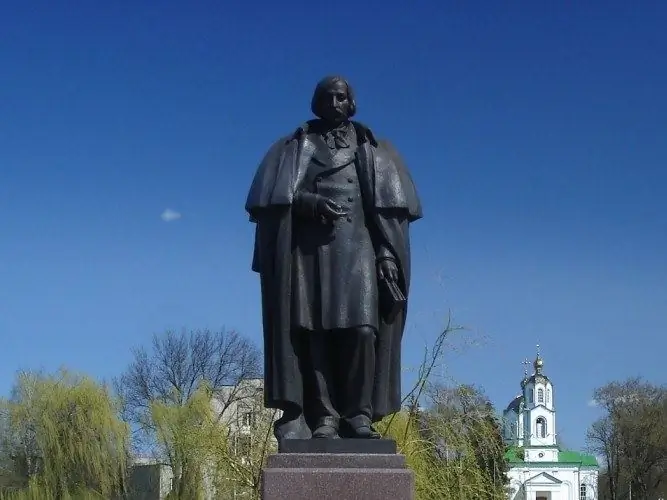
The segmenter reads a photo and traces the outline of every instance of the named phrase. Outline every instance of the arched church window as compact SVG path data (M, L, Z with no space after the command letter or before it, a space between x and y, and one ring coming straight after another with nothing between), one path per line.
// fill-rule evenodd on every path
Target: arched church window
M539 417L536 421L536 433L537 437L542 438L546 438L547 432L547 425L546 421L543 417Z
M580 500L586 500L587 498L587 488L586 484L581 484L580 489Z
M544 403L544 390L541 388L539 388L537 392L537 402L540 403Z
M532 389L529 389L529 404L532 404L534 401L534 389L530 388Z
M551 389L547 388L546 393L546 403L549 404L551 403Z

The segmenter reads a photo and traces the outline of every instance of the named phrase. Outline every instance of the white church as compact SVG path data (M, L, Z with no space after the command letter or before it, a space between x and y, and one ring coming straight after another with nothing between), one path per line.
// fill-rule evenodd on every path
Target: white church
M511 402L503 413L504 437L509 447L506 457L510 464L508 494L509 500L598 500L598 464L594 456L574 451L563 450L558 445L556 431L556 408L552 381L543 373L544 363L540 356L538 347L537 356L533 364L534 372L530 377L526 369L521 385L521 392Z

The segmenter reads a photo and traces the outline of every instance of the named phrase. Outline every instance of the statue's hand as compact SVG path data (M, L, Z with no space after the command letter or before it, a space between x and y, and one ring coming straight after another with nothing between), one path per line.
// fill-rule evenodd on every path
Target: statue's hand
M347 214L347 210L331 200L319 194L307 192L303 192L298 194L295 200L295 207L296 211L300 216L325 222L331 222Z
M378 270L378 274L380 279L387 279L398 283L398 267L393 259L383 259L377 264Z
M321 196L318 200L317 207L318 214L324 219L328 221L334 221L348 214L348 212L345 208L341 206L329 199Z

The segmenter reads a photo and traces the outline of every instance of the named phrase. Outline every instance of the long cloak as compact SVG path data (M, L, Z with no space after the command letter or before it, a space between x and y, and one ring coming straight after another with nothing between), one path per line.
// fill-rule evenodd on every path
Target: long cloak
M281 139L272 145L257 170L249 191L245 208L256 225L255 243L252 269L260 274L264 338L264 386L265 406L285 409L291 403L303 409L303 381L299 364L301 344L291 322L292 204L304 178L311 152L304 151L303 144L311 122L307 122L292 135ZM408 298L410 282L410 255L409 224L422 217L421 203L409 172L393 147L387 141L377 141L370 130L357 122L352 122L356 130L359 144L356 163L366 216L374 218L384 240L395 258L399 271L399 287ZM376 369L373 396L373 422L401 409L401 343L407 311L407 304L390 324L381 318L376 343Z

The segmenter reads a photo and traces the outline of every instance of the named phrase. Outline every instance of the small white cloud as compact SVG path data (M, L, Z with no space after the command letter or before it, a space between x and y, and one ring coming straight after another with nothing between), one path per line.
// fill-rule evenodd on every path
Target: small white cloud
M165 209L161 215L161 219L166 222L171 222L179 219L183 216L178 212L168 208L166 209Z

